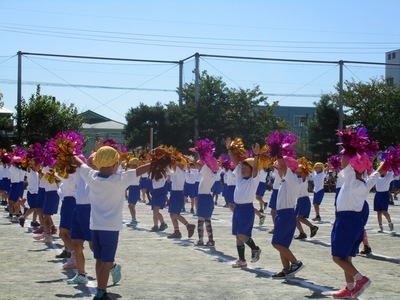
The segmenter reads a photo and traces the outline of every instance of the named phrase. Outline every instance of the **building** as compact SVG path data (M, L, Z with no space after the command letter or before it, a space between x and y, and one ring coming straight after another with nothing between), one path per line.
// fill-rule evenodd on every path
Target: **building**
M85 148L84 150L85 154L90 154L93 149L94 149L95 143L101 137L105 139L113 139L120 144L125 144L125 139L123 131L125 124L115 121L89 110L79 114L84 120L81 133L85 138Z
M4 107L1 107L0 110L0 119L2 123L1 122L0 132L0 136L3 137L12 137L14 136L13 131L13 122L12 115L13 117L13 112L8 109Z
M400 83L400 66L394 66L386 65L385 68L385 78L387 83L390 83L399 85ZM390 64L400 64L400 49L396 50L394 50L386 53L385 59L385 63Z

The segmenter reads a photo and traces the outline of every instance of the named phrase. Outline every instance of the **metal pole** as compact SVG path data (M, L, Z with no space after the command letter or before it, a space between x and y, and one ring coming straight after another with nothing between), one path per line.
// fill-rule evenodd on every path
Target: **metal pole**
M154 149L153 148L153 127L151 127L150 130L150 150Z
M23 52L19 51L17 52L18 58L18 65L17 86L17 144L20 144L22 140L21 133L22 135L22 53Z
M179 61L179 93L179 107L182 107L183 103L183 94L182 96L183 88L183 61Z
M344 63L341 59L339 62L339 130L343 130L343 101L344 103L343 96L343 67ZM341 142L341 138L339 135L339 142Z
M199 137L198 125L199 125L198 113L199 103L199 83L200 79L199 64L199 57L200 57L199 53L196 53L195 56L195 110L194 129L194 141L197 141Z

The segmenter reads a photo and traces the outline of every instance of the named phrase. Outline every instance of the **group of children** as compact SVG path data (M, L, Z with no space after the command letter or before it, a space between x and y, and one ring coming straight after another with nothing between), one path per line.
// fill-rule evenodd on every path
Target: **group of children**
M265 173L259 171L260 145L255 143L250 157L241 159L233 153L234 143L229 137L226 141L226 148L229 156L228 165L221 161L218 167L210 160L202 163L193 161L187 166L181 161L175 161L155 177L151 163L139 164L138 158L132 158L122 167L118 151L100 141L96 143L96 150L87 160L82 156L74 155L74 162L78 167L76 172L64 179L45 167L40 173L39 166L30 166L26 171L28 183L27 198L30 209L21 216L20 208L23 203L23 190L20 186L21 170L16 159L9 165L4 164L0 170L3 174L1 184L3 199L8 195L10 215L23 226L27 217L33 212L34 221L30 224L36 227L39 218L41 226L35 232L34 239L46 243L51 243L55 227L51 216L57 213L60 198L62 202L60 216L60 236L66 248L58 257L70 259L62 268L77 268L77 274L66 282L70 284L87 284L83 243L88 241L96 262L97 291L94 299L109 299L106 289L110 273L115 284L121 280L121 266L114 262L122 223L123 200L127 198L132 219L128 226L136 227L138 223L135 206L140 199L140 191L147 196L153 213L153 226L151 232L165 231L168 226L161 211L167 205L174 231L167 238L182 238L179 222L187 228L188 239L194 235L196 226L181 215L190 197L191 212L196 214L198 239L193 245L215 247L211 218L217 200L213 196L221 170L225 173L225 183L222 188L225 199L232 212L232 233L236 238L238 258L232 267L248 267L245 255L245 244L251 248L251 263L260 260L261 250L252 238L255 215L265 208L265 204L262 198L265 192ZM313 167L292 157L279 154L269 167L275 178L269 205L274 226L272 230L272 245L280 254L283 270L272 275L272 279L287 279L303 269L305 265L289 250L295 230L300 230L296 240L308 237L301 224L310 227L310 237L314 237L320 229L308 220L311 204L308 194L308 179L310 175L314 182L314 198L313 203L316 215L313 221L321 221L319 207L323 198L324 165L318 162ZM383 214L389 222L389 228L393 231L393 224L387 211L385 190L393 177L382 165L370 175L362 177L362 172L352 167L347 158L343 158L342 169L338 176L336 207L336 218L332 233L332 260L345 271L346 288L333 294L334 298L356 297L370 284L370 280L359 273L352 263L352 257L358 252L358 246L362 240L366 220L362 213L367 194L376 182L377 190L374 208L378 213L378 221L381 227ZM10 190L6 190L7 182L7 168L11 174ZM256 209L252 203L257 199L260 203L260 210ZM349 235L342 234L350 230Z

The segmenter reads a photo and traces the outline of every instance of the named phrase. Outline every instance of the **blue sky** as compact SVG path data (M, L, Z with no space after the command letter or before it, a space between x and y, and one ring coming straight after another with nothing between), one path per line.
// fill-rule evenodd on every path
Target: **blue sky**
M346 0L324 1L320 0L254 1L216 0L192 1L162 0L152 1L121 0L111 1L95 0L77 1L24 0L14 1L0 0L0 91L3 95L4 106L13 111L16 103L17 51L43 53L171 61L177 61L187 58L197 52L201 54L288 59L317 60L335 62L341 60L352 61L385 62L385 52L400 48L400 33L398 24L399 0ZM72 103L82 112L89 109L120 122L125 122L125 113L132 107L137 107L141 102L152 106L158 101L162 103L177 102L178 65L170 63L132 63L54 58L26 55L22 59L23 81L22 95L27 100L35 91L37 82L42 84L42 94L53 95L61 102ZM248 89L258 85L268 97L268 102L279 101L280 105L310 106L319 99L319 94L333 91L339 77L339 67L335 64L316 64L267 62L201 57L200 69L223 79L229 87ZM366 81L384 76L384 66L345 64L344 75L345 80ZM193 82L194 59L190 59L184 65L184 82Z

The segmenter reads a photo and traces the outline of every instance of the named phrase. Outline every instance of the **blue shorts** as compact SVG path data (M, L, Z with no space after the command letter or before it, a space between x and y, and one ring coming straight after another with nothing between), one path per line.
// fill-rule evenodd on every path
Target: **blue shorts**
M162 209L165 207L167 195L167 190L165 186L163 187L152 190L152 195L151 206L153 210L155 206L156 206Z
M294 209L284 209L280 210L277 210L277 214L275 218L275 222L274 231L272 239L272 244L280 245L284 247L289 248L292 241L293 237L296 227L296 215Z
M184 192L182 191L171 191L170 194L170 198L168 212L180 215L181 212L184 206Z
M331 235L331 255L339 257L342 259L346 259L351 256L351 257L355 257L358 252L359 246L363 240L364 230L364 224L360 214L356 212L352 211L344 211L340 212L337 212Z
M58 191L46 191L45 194L45 199L43 207L43 215L52 215L57 214L59 203L59 196L57 192Z
M210 194L199 194L198 197L198 208L197 213L198 217L201 217L207 219L211 218L214 208L214 204L212 195Z
M376 192L374 198L374 211L388 211L388 210L390 199L389 193L386 191L384 192Z
M27 194L27 201L30 209L33 209L40 208L42 207L38 207L38 203L37 198L38 200L38 194L33 194L28 191Z
M22 198L24 194L25 188L25 184L22 180L20 183L19 181L19 197L20 197Z
M38 208L43 209L44 204L45 200L45 189L43 188L39 188L38 191L37 202Z
M222 190L222 185L220 181L215 181L212 187L211 186L211 191L213 195L217 195L221 194Z
M260 197L264 196L266 189L266 183L264 182L259 182L259 184L257 188L256 193L257 196L262 196Z
M18 200L20 196L20 182L15 182L17 183L11 183L11 185L9 195L9 201L13 201L14 202L18 201Z
M270 201L268 205L268 207L274 210L276 210L277 199L278 191L277 189L273 189L272 193L271 194Z
M136 205L140 198L140 187L137 185L132 185L128 187L128 203L130 204L134 204Z
M194 197L198 197L199 193L198 195L199 186L199 182L195 182L194 185Z
M119 231L92 230L92 236L93 250L94 258L103 262L114 262L118 244L119 235Z
M65 197L64 196L62 203L60 211L60 223L59 227L64 229L71 230L72 226L73 219L73 215L76 205L76 201L75 197L69 196Z
M195 196L195 184L190 184L185 182L184 185L184 196L187 197L194 198Z
M235 187L237 186L233 185L228 185L230 186L226 186L225 193L225 201L228 203L234 203L234 195Z
M324 195L324 189L319 190L321 191L315 192L314 191L313 204L315 204L320 205L323 199Z
M232 218L232 234L235 235L242 234L250 237L252 236L252 232L255 216L254 208L253 203L248 203L250 204L235 204L235 206Z
M394 191L400 189L400 180L393 180L390 185L390 191Z
M167 182L166 180L165 186L167 190L167 192L170 192L172 188L172 183L169 179Z
M359 212L361 220L364 225L364 227L367 223L369 215L369 205L367 201L364 201L363 209Z
M71 232L71 239L76 239L88 241L91 241L92 239L90 227L90 219L91 205L89 204L82 204L84 205L77 204L74 211Z
M152 181L148 178L141 178L139 183L140 189L147 189L145 190L151 191L152 189Z
M295 210L296 216L302 216L306 218L309 218L310 213L311 209L311 202L309 197L307 196L302 197L298 198Z
M11 182L9 178L7 177L3 177L2 180L2 190L6 191L8 193L10 192L11 184Z

